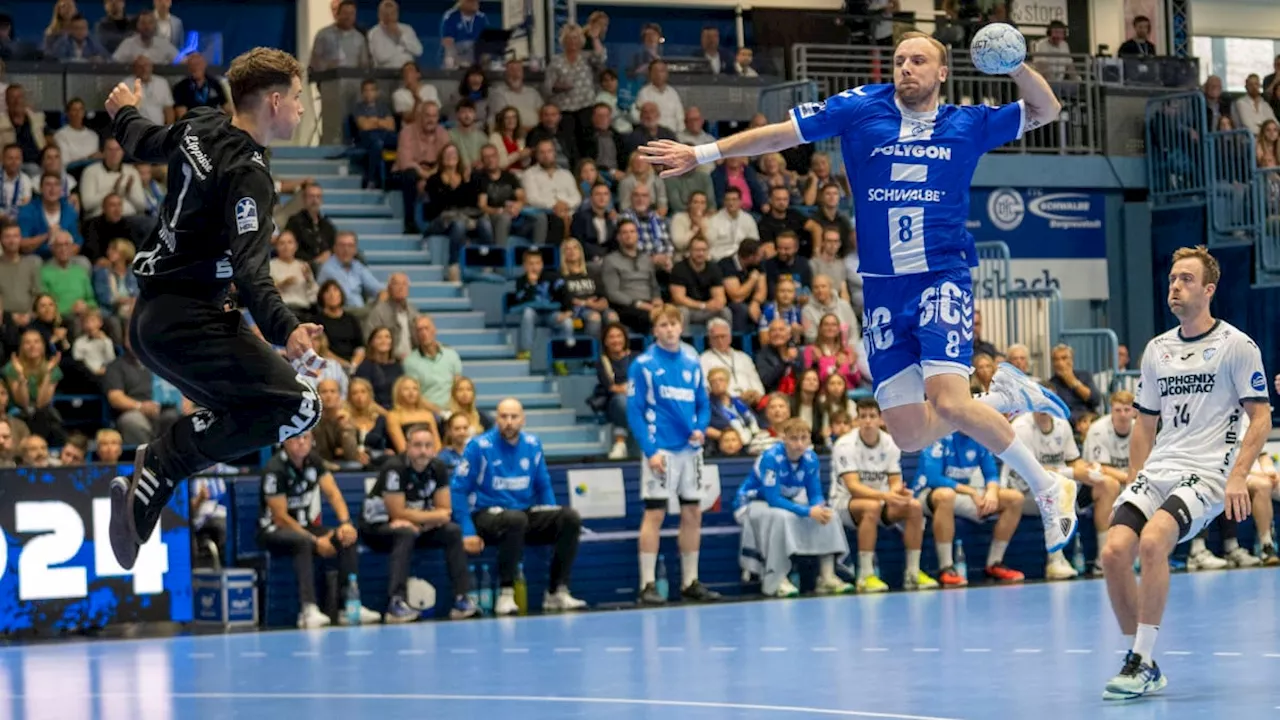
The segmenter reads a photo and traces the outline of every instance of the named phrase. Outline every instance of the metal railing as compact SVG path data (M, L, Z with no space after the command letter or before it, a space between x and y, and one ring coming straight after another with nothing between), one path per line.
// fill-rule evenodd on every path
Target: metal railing
M1122 390L1126 390L1136 395L1141 376L1141 372L1137 370L1123 370L1115 373L1107 387L1109 394Z
M769 123L778 123L786 119L790 110L804 103L816 102L820 99L816 83L808 80L795 80L766 87L760 91L758 101L758 111L766 116Z
M1259 217L1259 255L1263 270L1270 272L1280 272L1280 166L1255 171L1253 178L1253 201Z
M1232 236L1235 242L1253 242L1260 234L1260 215L1254 189L1254 175L1256 171L1255 139L1252 133L1244 129L1209 133L1206 151L1207 166L1206 181L1208 188L1208 214L1210 225L1210 245L1218 244L1215 239Z
M1094 385L1102 392L1109 394L1109 387L1118 370L1119 364L1119 343L1117 335L1110 329L1063 329L1060 334L1058 340L1072 349L1074 358L1074 366L1077 371L1090 373L1094 381Z
M982 338L1002 349L1016 343L1028 346L1033 374L1043 377L1048 376L1051 347L1058 342L1063 330L1063 315L1060 293L1056 288L1040 289L1010 289L1010 253L1007 245L1002 242L985 242L975 244L980 263L972 271L975 309L982 313Z
M1150 199L1156 207L1198 205L1204 201L1207 187L1206 166L1206 143L1201 141L1207 137L1207 112L1204 97L1198 90L1170 95L1148 101L1144 117Z
M1062 80L1051 80L1051 84L1064 106L1060 120L996 151L1001 152L1059 154L1096 154L1102 151L1101 93L1095 65L1088 56L1053 56L1070 64L1049 67L1052 77L1058 77L1057 69L1063 70ZM798 44L792 47L793 72L796 79L815 81L821 96L826 97L863 85L893 82L892 50L887 48L832 45ZM1007 77L985 75L974 68L967 51L956 51L951 57L949 80L942 85L942 98L945 103L964 105L981 104L998 105L1018 100L1016 85Z

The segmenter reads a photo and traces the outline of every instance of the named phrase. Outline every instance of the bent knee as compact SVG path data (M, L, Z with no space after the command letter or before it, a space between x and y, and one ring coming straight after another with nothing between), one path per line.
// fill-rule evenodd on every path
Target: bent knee
M930 493L930 501L934 507L954 505L957 495L954 489L947 487L937 488Z
M1025 495L1019 490L1015 488L1001 488L998 493L1001 503L1007 506L1021 506L1025 501Z

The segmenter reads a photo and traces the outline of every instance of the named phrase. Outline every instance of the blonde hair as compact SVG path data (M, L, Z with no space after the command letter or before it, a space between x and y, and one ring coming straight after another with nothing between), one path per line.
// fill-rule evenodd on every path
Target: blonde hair
M560 267L560 273L562 277L568 275L572 269L569 267L564 248L571 245L577 247L579 257L578 264L580 269L585 272L587 265L584 251L582 245L577 239L570 237L561 242L560 255L561 260Z
M1110 404L1119 404L1131 406L1134 404L1136 399L1134 394L1130 391L1121 389L1113 393L1110 398Z
M351 418L374 419L384 415L387 411L374 400L374 393L372 385L366 378L357 377L350 379L347 397L344 401L344 407ZM352 404L350 400L353 390L357 387L361 387L368 391L371 401L367 412L361 411Z
M562 51L566 43L567 38L574 34L580 35L585 43L585 33L583 28L576 23L570 22L562 26L558 38Z
M98 431L95 436L95 444L100 445L105 439L112 439L122 443L122 436L118 431L109 428L105 428Z
M910 31L903 34L894 51L905 42L912 39L925 39L938 53L940 63L944 66L949 66L950 62L949 52L947 46L929 34L917 31Z
M475 393L475 384L473 380L464 376L458 376L454 380L450 393L450 419L454 415L461 414L467 417L473 430L481 430L483 426L480 420L480 415L476 404ZM456 395L459 388L464 383L470 385L473 393L473 399L469 406L464 406L458 402Z
M108 251L114 249L119 253L122 260L127 264L131 264L136 255L136 248L133 242L124 238L118 238L111 241L108 245Z
M392 410L398 412L414 410L425 409L425 405L421 393L421 385L416 379L408 375L403 375L395 381L392 391ZM404 385L411 382L419 386L419 392L415 394L415 403L411 406L405 406L402 402L401 397L402 395L401 390Z
M1212 256L1204 245L1180 248L1173 253L1172 260L1174 264L1185 259L1198 259L1204 268L1202 279L1202 285L1218 284L1221 276L1221 270L1218 261Z

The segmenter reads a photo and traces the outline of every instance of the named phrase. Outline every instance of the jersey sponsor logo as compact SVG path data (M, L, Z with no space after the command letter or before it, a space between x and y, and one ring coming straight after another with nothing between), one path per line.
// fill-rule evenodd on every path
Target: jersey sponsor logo
M686 370L682 374L683 379L687 383L692 382L693 378L692 371Z
M386 481L386 490L389 492L399 492L400 483L399 482L399 474L393 470L387 472Z
M911 158L923 158L950 161L952 157L953 151L950 147L934 145L906 144L896 144L873 148L871 154L872 158L880 156ZM921 133L912 133L918 138Z
M921 188L869 188L867 194L868 202L912 202L939 203L945 195L945 191Z
M1255 372L1251 377L1250 384L1253 389L1260 392L1265 391L1266 385L1264 375L1260 372Z
M1060 466L1064 464L1064 453L1060 452L1056 453L1038 453L1038 460L1043 465L1047 465Z
M521 458L519 462L521 469L527 471L530 466L530 460L527 458Z
M988 199L987 209L989 218L995 227L1004 231L1010 231L1019 227L1026 214L1026 207L1021 194L1016 190L1009 188L1000 188L991 193Z
M237 234L241 234L257 232L259 228L258 211L256 202L253 198L245 197L239 200L235 207L235 213L237 229Z
M281 442L301 434L309 429L314 425L318 415L317 408L319 401L315 393L305 381L298 379L299 384L305 389L302 396L298 412L291 417L289 421L279 428L278 441Z
M182 139L182 146L183 152L192 166L200 180L207 180L205 173L213 172L213 164L201 147L199 138L192 134L188 128Z
M1036 197L1027 204L1027 211L1048 221L1051 229L1099 229L1103 226L1101 220L1083 217L1091 212L1091 202L1088 196L1080 193L1052 193Z
M1191 374L1157 378L1158 388L1161 397L1177 396L1195 394L1205 394L1213 392L1216 382L1216 373L1196 373ZM1262 374L1257 373L1256 377L1260 379Z
M891 182L912 182L923 183L928 181L928 165L922 164L900 163L893 163L891 167Z
M494 491L501 491L516 492L526 490L531 484L530 476L525 475L519 476L495 476L492 480L492 486Z
M1204 361L1208 361L1216 355L1217 349L1216 347L1211 347L1204 350L1202 356Z
M825 111L826 101L814 102L804 103L798 106L797 109L800 119L806 119L817 115Z
M259 152L255 151L251 157L251 161L265 168L266 164L263 155Z
M659 387L659 395L661 398L684 402L692 402L696 399L692 388L682 388L663 385Z

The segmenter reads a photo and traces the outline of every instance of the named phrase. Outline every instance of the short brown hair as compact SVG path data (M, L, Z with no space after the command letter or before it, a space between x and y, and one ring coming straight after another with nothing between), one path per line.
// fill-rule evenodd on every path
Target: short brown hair
M855 402L856 411L861 411L865 409L875 410L877 414L881 413L881 409L877 401L871 397L866 397L860 398Z
M1120 389L1113 393L1110 398L1110 404L1119 404L1132 406L1135 402L1135 397L1133 393L1127 390Z
M842 423L848 425L853 425L853 420L847 411L841 410L832 414L829 419L831 424Z
M651 322L655 325L661 320L665 320L679 324L683 324L683 316L680 311L680 309L673 305L664 305L651 314Z
M938 52L940 61L943 66L949 66L949 52L947 46L929 34L917 31L910 31L903 34L898 44L899 47L905 41L913 39L923 39L929 42L934 48Z
M801 418L792 417L781 423L776 429L779 436L786 437L796 435L803 435L807 438L811 435L812 429L807 421Z
M290 86L294 77L302 78L302 69L300 63L291 54L272 48L258 47L234 58L226 74L230 88L234 107L241 108L253 105L256 101L255 97L274 88Z
M1199 259L1204 269L1202 280L1202 284L1207 285L1212 284L1216 285L1220 279L1221 275L1220 266L1216 259L1212 256L1204 245L1180 248L1173 253L1172 260L1174 264L1185 259Z

